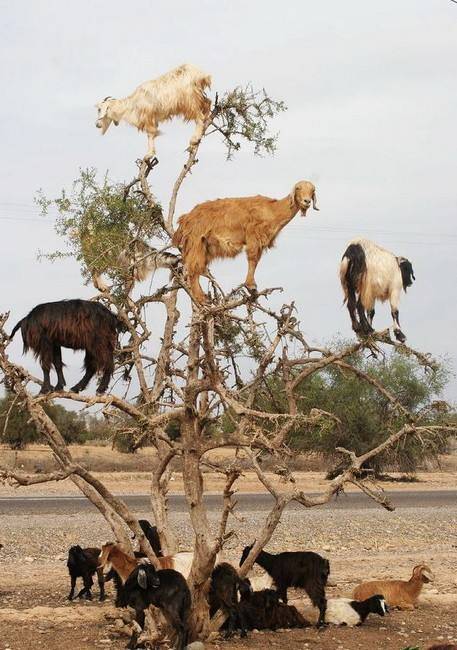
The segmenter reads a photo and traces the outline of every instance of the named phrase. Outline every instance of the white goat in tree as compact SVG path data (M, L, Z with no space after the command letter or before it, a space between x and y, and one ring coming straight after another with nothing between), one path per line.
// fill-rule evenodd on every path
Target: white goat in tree
M159 133L158 124L179 115L186 121L193 121L197 125L190 141L190 148L199 143L203 135L204 122L210 111L211 101L205 96L205 89L211 86L211 76L203 72L191 64L184 64L157 78L143 83L130 95L122 99L115 99L109 96L95 106L99 110L96 126L102 130L102 135L106 132L112 122L117 126L121 120L148 134L148 150L146 158L155 158L155 139Z

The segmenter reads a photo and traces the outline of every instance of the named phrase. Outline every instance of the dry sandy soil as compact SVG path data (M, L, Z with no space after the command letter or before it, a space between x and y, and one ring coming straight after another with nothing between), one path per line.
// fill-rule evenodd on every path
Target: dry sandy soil
M141 449L134 455L120 453L106 446L90 445L70 445L70 450L75 461L94 472L114 494L147 494L150 489L149 473L154 462L154 452L152 448ZM441 457L441 471L418 472L414 482L383 481L382 486L387 490L418 490L455 489L457 485L457 454ZM47 472L57 468L49 448L44 445L32 445L23 451L12 451L5 446L0 445L0 453L3 465L29 472L39 471ZM307 456L301 459L294 474L297 486L306 491L318 492L324 490L328 486L320 459ZM14 488L5 486L0 486L0 496L15 495L65 495L80 494L78 489L69 479L59 483L50 483L39 486L21 487L19 491ZM253 472L248 471L237 481L237 487L240 492L257 492L263 489ZM204 473L206 492L222 492L225 477L211 472ZM180 472L176 471L172 477L171 492L181 495L184 491ZM233 454L232 449L212 451L211 458L219 461L229 459ZM354 486L348 486L346 491L358 491ZM398 479L399 473L392 472L392 477ZM278 481L279 477L270 476Z
M455 506L406 508L390 513L381 509L291 510L286 512L268 547L272 551L304 549L320 552L330 559L335 587L328 588L328 595L350 595L354 586L362 579L379 578L408 578L415 563L426 562L434 571L437 580L424 588L418 609L413 612L391 612L386 618L370 617L362 628L353 629L332 627L318 632L314 628L272 633L251 633L248 639L217 640L206 647L216 650L248 650L268 645L293 650L318 648L324 650L364 649L399 650L413 645L425 650L432 642L452 640L457 643L457 502ZM73 544L98 545L110 538L110 531L96 512L85 512L75 514L17 514L0 518L0 540L5 546L0 552L0 650L23 650L31 648L59 650L66 644L73 650L84 650L104 647L118 649L125 647L127 638L121 635L110 615L114 613L112 587L107 585L108 600L102 604L97 602L98 590L94 587L94 602L68 602L69 581L65 565L67 548ZM266 513L253 511L243 512L243 520L230 520L236 534L226 552L226 559L237 562L243 545L253 538ZM131 494L148 493L147 474L99 474L116 493ZM448 472L419 475L420 483L405 485L408 490L457 489L455 462L448 459ZM75 488L68 480L57 485L26 488L0 488L0 496L71 495ZM181 551L189 547L192 538L188 517L183 513L171 513L171 519L179 538ZM300 472L298 479L304 489L317 491L324 485L323 474L318 472ZM302 592L292 592L293 603L313 622L316 615ZM209 491L219 490L217 478L208 474L206 486ZM240 486L241 491L255 490L254 482L249 475ZM180 492L182 488L180 476L176 475L172 492ZM217 527L216 513L210 513L210 522ZM406 489L401 485L393 483L387 489ZM148 517L148 512L136 514Z

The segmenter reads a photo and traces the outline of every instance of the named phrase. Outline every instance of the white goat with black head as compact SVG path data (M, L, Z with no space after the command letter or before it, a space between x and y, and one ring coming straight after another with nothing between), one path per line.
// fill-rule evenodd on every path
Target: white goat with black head
M196 126L195 130L190 141L190 148L199 143L203 135L204 122L210 111L211 101L205 96L205 89L211 86L211 76L203 72L193 65L189 64L184 64L157 78L143 83L130 95L122 99L115 99L109 96L96 105L98 112L96 126L102 130L102 135L106 132L112 122L117 126L120 121L125 121L148 135L148 150L146 158L155 158L155 139L160 133L158 128L159 124L176 116L180 116L186 121L194 121Z
M372 324L375 311L374 307L376 300L385 301L389 299L394 327L394 335L401 343L407 339L400 328L398 308L402 289L406 291L415 278L411 262L403 257L398 257L369 240L363 239L356 239L350 242L342 258L340 266L340 278L352 324L353 330L357 333L368 335L373 332Z

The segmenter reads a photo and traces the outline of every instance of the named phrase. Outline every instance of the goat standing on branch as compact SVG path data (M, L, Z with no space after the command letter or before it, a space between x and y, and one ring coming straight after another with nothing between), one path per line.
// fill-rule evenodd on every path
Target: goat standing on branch
M173 237L173 243L181 251L187 277L194 299L201 303L206 302L206 297L201 288L198 277L206 272L209 262L217 258L236 257L245 247L248 260L248 271L245 284L249 289L256 290L254 273L264 250L273 247L276 237L283 228L300 211L304 217L312 202L314 209L318 211L315 186L310 181L299 181L294 187L289 195L279 200L259 195L251 197L218 199L198 205L190 212L181 216L179 220L179 225Z
M112 122L117 126L121 120L148 134L148 151L146 157L150 159L155 157L155 139L159 134L158 124L179 115L186 121L195 121L196 127L189 144L191 148L199 143L203 135L204 122L210 111L211 103L203 91L211 86L211 76L203 72L191 64L184 64L157 78L143 83L129 96L119 100L109 97L97 104L98 114L96 126L102 130L102 135L106 132Z
M365 239L356 239L349 244L343 256L340 266L340 278L352 324L354 332L366 335L373 333L372 323L375 312L374 306L376 300L385 301L389 299L394 326L394 333L397 340L403 342L407 339L400 328L398 307L402 288L405 292L415 279L412 265L410 261L403 257L398 257L374 243ZM356 317L356 309L359 318Z
M117 343L118 333L125 328L115 314L99 303L76 299L41 304L37 306L13 328L10 338L14 337L16 332L20 327L24 346L24 354L31 348L39 360L43 373L43 382L41 393L46 393L52 390L50 382L50 368L54 365L58 380L55 390L62 390L66 382L63 373L63 365L61 353L61 346L76 350L85 350L84 366L86 371L84 376L71 390L76 393L84 390L95 373L101 371L102 375L96 393L105 393L114 370L114 353Z

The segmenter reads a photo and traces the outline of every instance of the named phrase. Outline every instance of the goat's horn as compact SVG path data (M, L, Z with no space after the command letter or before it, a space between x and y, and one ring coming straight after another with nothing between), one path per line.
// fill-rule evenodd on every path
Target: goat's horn
M147 589L147 577L146 573L144 569L140 569L138 572L137 579L139 586L144 589Z
M314 192L313 195L313 209L319 211L319 207L317 205L317 201L316 192Z
M112 96L108 96L104 98L103 102L104 102L110 99L114 99L113 98Z

